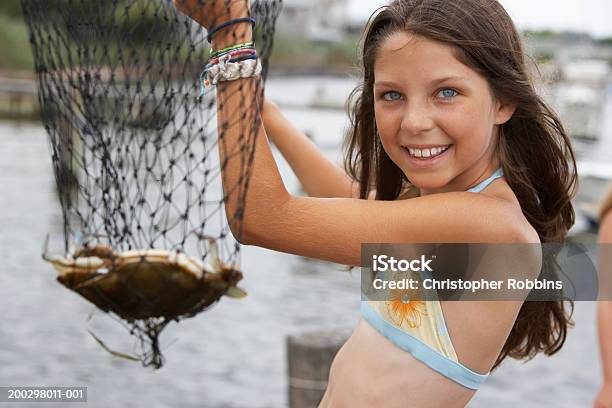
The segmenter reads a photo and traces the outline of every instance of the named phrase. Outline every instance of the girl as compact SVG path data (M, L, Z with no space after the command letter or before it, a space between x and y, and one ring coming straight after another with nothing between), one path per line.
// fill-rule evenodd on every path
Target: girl
M259 126L241 230L229 215L237 212L236 196L227 191L226 211L233 234L242 243L353 266L360 265L360 243L389 242L424 243L527 243L562 242L575 217L570 201L575 183L575 158L561 122L536 93L528 73L520 37L506 11L494 0L398 0L383 8L369 21L363 42L362 67L363 78L352 99L352 126L347 137L346 173L327 161L303 135L294 129L272 104L263 104L263 126ZM465 406L489 372L506 357L529 358L541 351L551 355L562 348L569 319L562 302L442 302L426 306L439 319L441 326L419 326L410 334L407 325L393 325L367 304L362 306L363 317L334 361L321 407L444 407ZM258 123L261 84L255 66L238 58L211 74L212 83L217 82L218 121L224 136L219 148L225 186L237 183L241 163L229 157L239 146L240 130ZM177 7L209 30L214 50L232 49L253 39L247 0L174 0ZM285 188L268 144L267 134L276 142L311 197L292 196ZM518 259L522 268L533 268L540 259Z

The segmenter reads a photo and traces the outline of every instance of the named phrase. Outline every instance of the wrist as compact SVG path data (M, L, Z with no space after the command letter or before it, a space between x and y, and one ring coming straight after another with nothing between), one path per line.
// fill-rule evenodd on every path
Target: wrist
M240 22L221 29L214 34L211 45L214 50L218 50L238 44L249 42L251 42L253 38L253 31L251 23L245 22ZM237 18L242 18L240 17L227 18L227 21Z

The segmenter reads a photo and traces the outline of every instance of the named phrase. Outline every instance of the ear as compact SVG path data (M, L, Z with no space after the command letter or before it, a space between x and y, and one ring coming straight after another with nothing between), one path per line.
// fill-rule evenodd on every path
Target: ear
M516 109L516 105L508 103L496 102L494 122L497 125L501 125L505 123L510 120L514 113Z

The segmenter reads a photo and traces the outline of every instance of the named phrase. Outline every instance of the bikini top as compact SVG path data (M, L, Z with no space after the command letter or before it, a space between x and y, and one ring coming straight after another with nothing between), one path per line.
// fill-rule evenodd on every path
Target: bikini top
M405 302L401 299L378 301L362 300L361 305L361 315L370 325L396 345L437 372L458 383L470 389L478 389L487 378L489 373L484 374L476 373L460 363L448 332L440 303L437 299L431 300L417 300ZM480 192L496 179L503 176L503 171L500 167L489 177L466 191L471 192Z

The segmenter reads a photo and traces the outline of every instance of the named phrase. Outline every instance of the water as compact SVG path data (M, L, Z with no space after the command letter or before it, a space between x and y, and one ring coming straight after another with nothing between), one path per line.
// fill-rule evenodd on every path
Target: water
M98 312L89 320L93 307L55 281L55 273L39 256L45 235L60 236L62 224L59 207L55 195L46 135L40 126L0 123L0 259L0 310L5 311L0 328L0 385L88 386L88 403L70 406L105 407L284 407L287 402L285 339L287 335L319 329L351 329L359 317L359 275L341 272L339 266L249 246L242 247L242 266L246 273L242 285L250 294L243 300L224 299L211 311L168 327L162 335L166 365L158 371L143 368L138 364L112 357L99 347L86 331L89 327L112 348L129 353L135 343L118 323ZM496 371L471 403L469 407L587 407L591 402L601 381L595 330L595 303L577 303L575 315L576 324L561 352L551 358L540 356L525 364L509 361ZM338 160L340 136L347 123L342 111L328 112L289 108L285 113L300 129L308 129L329 159ZM275 152L284 181L291 192L299 193L298 182L283 159ZM287 84L271 82L270 95L282 93ZM337 86L347 92L351 87L342 82ZM312 89L300 81L297 86Z
M16 126L0 122L0 223L3 232L0 236L0 309L5 313L0 329L0 386L18 385L89 386L88 407L172 407L277 407L286 405L285 340L287 335L324 328L351 328L357 323L359 303L359 276L340 271L340 266L247 246L242 248L242 263L245 276L241 286L248 290L249 296L242 300L224 299L211 311L168 327L162 335L166 364L159 372L142 368L139 364L114 358L99 347L85 330L90 327L110 348L130 353L135 343L121 325L98 312L88 321L94 308L77 295L67 290L55 281L55 271L39 257L46 234L61 235L61 213L55 195L45 131L39 126ZM291 191L299 192L294 178L285 177ZM290 170L279 160L283 174Z

